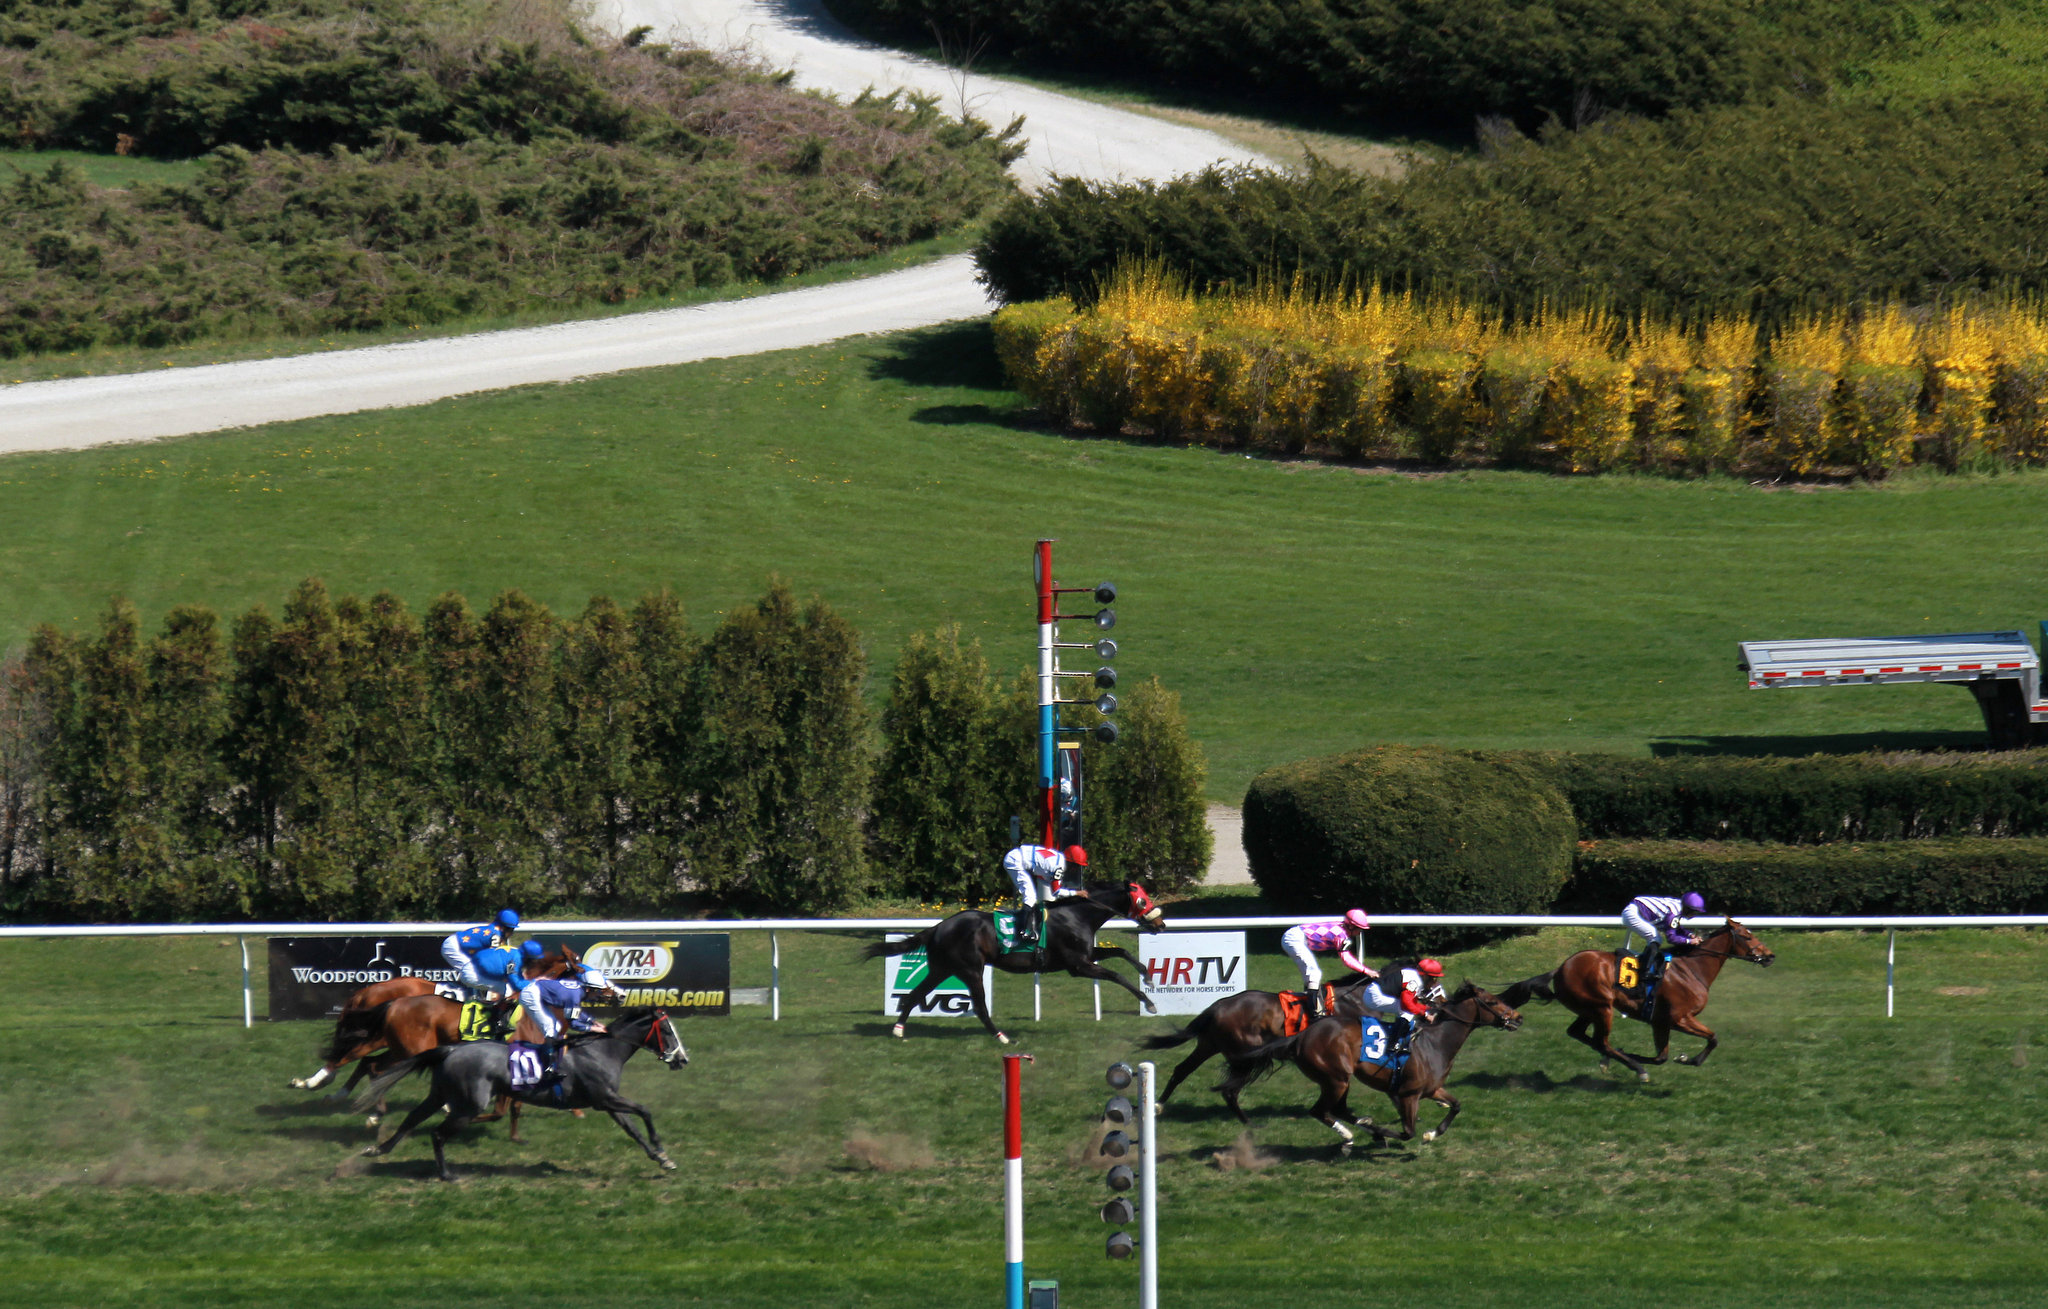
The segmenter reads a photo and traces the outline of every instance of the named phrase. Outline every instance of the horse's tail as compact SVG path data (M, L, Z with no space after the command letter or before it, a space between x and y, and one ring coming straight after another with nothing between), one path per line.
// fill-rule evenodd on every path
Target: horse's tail
M928 928L913 935L893 943L886 940L873 943L863 949L861 957L870 960L884 957L900 955L926 946L933 929Z
M345 1009L337 1018L335 1030L328 1046L323 1053L323 1063L334 1064L351 1050L382 1033L391 1001L364 1009Z
M1254 1082L1271 1074L1283 1063L1293 1062L1299 1057L1301 1044L1307 1033L1303 1032L1280 1040L1264 1044L1231 1060L1232 1073L1218 1086L1217 1091L1227 1094L1235 1094Z
M1496 992L1496 998L1511 1007L1520 1007L1533 997L1545 1002L1553 1002L1556 998L1552 988L1557 973L1553 971L1516 982Z
M398 1062L377 1075L352 1100L352 1107L358 1111L367 1111L382 1100L397 1083L418 1072L437 1067L454 1051L462 1047L458 1043L437 1046Z
M1183 1027L1171 1033L1157 1034L1145 1037L1141 1043L1142 1048L1156 1050L1172 1048L1204 1036L1213 1022L1213 1010L1205 1010Z

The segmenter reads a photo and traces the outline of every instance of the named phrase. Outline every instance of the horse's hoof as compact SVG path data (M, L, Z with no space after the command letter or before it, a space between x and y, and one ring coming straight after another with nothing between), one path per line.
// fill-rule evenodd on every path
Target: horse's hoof
M292 1089L308 1089L308 1083L307 1079L299 1077L293 1077L288 1084Z
M899 1023L892 1028L892 1035L899 1039L904 1039L906 1035L905 1025Z
M384 1153L380 1145L373 1145L366 1148L360 1152L362 1157L375 1157Z
M671 1159L664 1155L658 1161L661 1167L667 1171L675 1171L678 1165Z
M1645 1071L1639 1071L1637 1075L1639 1083L1647 1083L1651 1080L1649 1074Z
M376 1129L381 1123L381 1115L369 1115L365 1121L365 1127L372 1129Z
M1421 1138L1425 1143L1434 1141L1438 1134L1435 1130L1425 1131Z
M1006 1045L1011 1044L1011 1039L1004 1033L1000 1031L996 1033L996 1038L1000 1044Z

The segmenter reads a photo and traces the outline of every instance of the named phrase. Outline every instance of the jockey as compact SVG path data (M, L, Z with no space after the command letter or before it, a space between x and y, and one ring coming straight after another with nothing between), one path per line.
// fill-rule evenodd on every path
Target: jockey
M1294 960L1301 974L1311 1022L1323 1016L1321 970L1314 956L1316 952L1336 952L1340 963L1353 973L1372 979L1378 978L1378 971L1368 966L1353 952L1350 930L1362 932L1369 929L1369 921L1363 909L1352 908L1342 918L1309 922L1286 929L1281 938L1281 948Z
M1365 1009L1377 1015L1394 1019L1393 1034L1397 1049L1404 1048L1417 1020L1434 1023L1437 1014L1428 1006L1445 998L1440 982L1443 974L1442 964L1433 958L1424 958L1399 970L1399 991L1391 996L1384 990L1382 981L1377 979L1366 984L1364 999Z
M1070 846L1063 852L1049 847L1027 844L1016 847L1004 856L1003 866L1022 904L1015 920L1018 944L1027 949L1037 949L1044 916L1044 901L1080 894L1079 890L1062 887L1063 874L1069 865L1086 869L1087 853L1080 845Z
M1678 946L1697 944L1697 938L1680 924L1685 913L1699 913L1705 910L1705 900L1699 892L1688 892L1680 899L1647 895L1635 897L1622 911L1622 922L1628 930L1644 939L1645 983L1652 983L1661 972L1667 951Z
M477 992L494 992L501 989L500 984L486 981L475 962L482 951L505 948L507 935L518 927L521 918L514 909L504 908L492 920L449 935L442 943L442 956L454 970L460 983Z

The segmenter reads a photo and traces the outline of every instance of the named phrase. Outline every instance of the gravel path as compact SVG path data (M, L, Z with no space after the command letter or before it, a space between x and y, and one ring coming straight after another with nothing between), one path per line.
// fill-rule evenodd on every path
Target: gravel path
M912 269L863 280L688 308L352 350L133 374L20 384L0 389L0 453L60 449L139 441L321 415L418 404L466 393L818 344L847 336L900 330L976 316L989 308L967 256L956 256ZM1165 179L1222 160L1254 163L1258 157L1210 133L996 79L968 76L855 39L808 0L596 0L598 18L622 32L644 23L661 39L690 40L714 49L740 50L777 67L794 68L798 85L850 97L870 86L935 93L952 113L965 107L998 126L1025 114L1030 147L1016 169L1025 186L1038 186L1053 172L1099 178Z

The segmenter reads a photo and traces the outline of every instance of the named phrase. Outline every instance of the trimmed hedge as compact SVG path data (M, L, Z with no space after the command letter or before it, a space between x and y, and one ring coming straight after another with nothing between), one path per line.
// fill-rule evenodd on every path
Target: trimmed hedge
M1583 837L1594 838L1749 841L1813 845L1841 841L1882 841L1950 837L2048 837L2048 750L1975 754L1809 756L1804 758L1711 756L1652 758L1611 755L1511 752L1507 755L1551 778L1568 798Z
M2048 912L2048 839L1966 838L1805 846L1734 842L1600 841L1583 843L1560 909L1588 912L1616 911L1632 897L1649 889L1702 891L1715 911L1729 910L1736 915L1977 914Z
M1969 291L2048 288L2048 249L2037 239L2048 183L2037 162L2048 149L2048 106L2037 91L1993 91L1972 99L1928 102L1905 114L1889 107L1777 97L1652 121L1607 121L1584 131L1495 136L1484 158L1417 165L1395 180L1312 166L1298 174L1219 168L1162 184L1062 181L1001 211L975 252L985 282L1006 303L1069 296L1084 304L1122 261L1155 257L1201 290L1300 272L1310 285L1346 282L1456 292L1486 303L1528 310L1598 297L1615 311L1754 311L1775 322L1802 310L1895 298L1915 302Z
M1271 768L1254 778L1244 804L1244 842L1254 879L1268 899L1283 911L1334 912L1351 905L1388 913L1507 913L1544 911L1566 883L1577 829L1563 793L1525 760L1429 747L1383 746ZM1394 948L1442 948L1500 935L1495 929L1401 932Z

